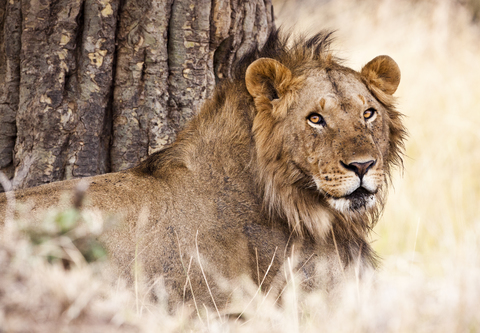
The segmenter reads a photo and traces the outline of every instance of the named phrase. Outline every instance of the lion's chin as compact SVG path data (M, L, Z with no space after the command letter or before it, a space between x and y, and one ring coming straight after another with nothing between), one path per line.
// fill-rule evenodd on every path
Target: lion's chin
M372 193L361 187L356 190L350 194L340 198L330 197L327 200L330 205L336 210L342 213L346 214L354 212L362 213L371 209L375 206L376 201L376 197L375 193Z

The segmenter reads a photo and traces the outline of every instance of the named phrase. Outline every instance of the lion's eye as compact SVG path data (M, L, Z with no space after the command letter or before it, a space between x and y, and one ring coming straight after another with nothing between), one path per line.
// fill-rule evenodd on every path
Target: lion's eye
M363 115L366 120L370 119L375 115L376 111L374 108L370 108L365 111L364 111Z
M316 113L311 113L307 118L310 123L314 125L320 125L324 126L325 125L325 121L323 117L320 115Z

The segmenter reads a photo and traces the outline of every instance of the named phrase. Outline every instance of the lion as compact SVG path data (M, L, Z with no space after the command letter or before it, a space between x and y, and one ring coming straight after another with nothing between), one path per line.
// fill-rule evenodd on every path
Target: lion
M346 271L354 265L364 268L377 266L376 256L368 241L368 235L382 211L392 167L401 165L406 131L402 123L402 114L396 110L394 94L400 82L400 69L393 59L385 55L374 58L358 72L343 65L329 50L331 32L321 32L310 38L283 36L274 29L262 49L252 51L238 62L233 78L220 83L198 113L178 135L176 141L169 147L151 155L137 166L124 171L86 178L89 183L84 209L98 210L105 216L115 216L125 223L100 237L110 254L115 274L130 281L134 281L133 272L140 266L143 278L150 283L162 278L171 308L187 302L224 309L231 303L232 290L249 280L265 291L280 294L288 277L285 272L288 264L306 290L322 288L328 292L341 282ZM32 214L37 222L47 207L58 205L62 196L72 191L79 182L78 178L14 192L16 200L33 202ZM0 195L0 212L5 215L6 197Z

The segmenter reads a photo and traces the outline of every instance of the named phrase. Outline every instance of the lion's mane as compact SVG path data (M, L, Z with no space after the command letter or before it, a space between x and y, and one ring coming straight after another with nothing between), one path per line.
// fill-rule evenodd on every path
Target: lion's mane
M382 188L375 209L363 214L356 212L346 215L332 209L319 192L315 190L311 179L292 163L285 158L283 136L285 131L270 112L260 112L278 92L290 96L282 112L287 112L287 107L296 101L296 88L300 86L310 70L321 68L327 70L345 71L352 73L365 83L371 92L386 108L388 117L389 135L389 150L384 169L389 182L392 166L402 167L402 158L406 131L401 120L402 114L395 109L395 99L374 84L377 78L375 73L364 72L360 74L341 65L341 61L330 52L333 32L323 31L310 38L302 36L294 38L289 34L281 36L278 30L273 30L263 47L259 50L255 48L238 61L232 79L221 82L216 88L213 96L205 105L202 111L178 137L173 154L170 148L153 155L139 167L144 170L158 175L162 175L162 169L169 168L173 165L186 166L191 155L189 148L194 141L198 141L198 134L204 135L207 141L216 139L211 135L233 136L237 146L249 147L253 143L254 151L239 157L240 165L254 169L258 189L261 193L264 208L272 220L285 220L295 235L342 245L351 253L344 254L344 258L347 262L361 256L375 263L375 255L366 241L366 235L376 223L383 209L386 186ZM271 96L267 96L263 102L256 105L247 90L245 76L248 67L256 60L262 58L269 58L277 60L291 71L293 79L284 87L270 87ZM208 133L209 125L213 120L223 129L221 133Z

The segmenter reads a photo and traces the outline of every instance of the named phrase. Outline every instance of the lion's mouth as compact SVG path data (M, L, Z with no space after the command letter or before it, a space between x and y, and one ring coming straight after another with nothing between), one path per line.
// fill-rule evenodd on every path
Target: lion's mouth
M363 209L367 209L371 207L375 204L375 192L371 192L363 187L360 187L348 195L341 197L334 197L327 194L328 202L336 209L340 211L359 211Z
M362 187L360 187L350 194L343 197L343 198L351 200L356 200L364 198L368 196L374 195L375 194Z
M350 201L350 209L353 210L358 210L364 207L367 207L372 200L375 194L370 192L363 187L359 187L359 188L350 194L346 196L344 196L344 198Z

